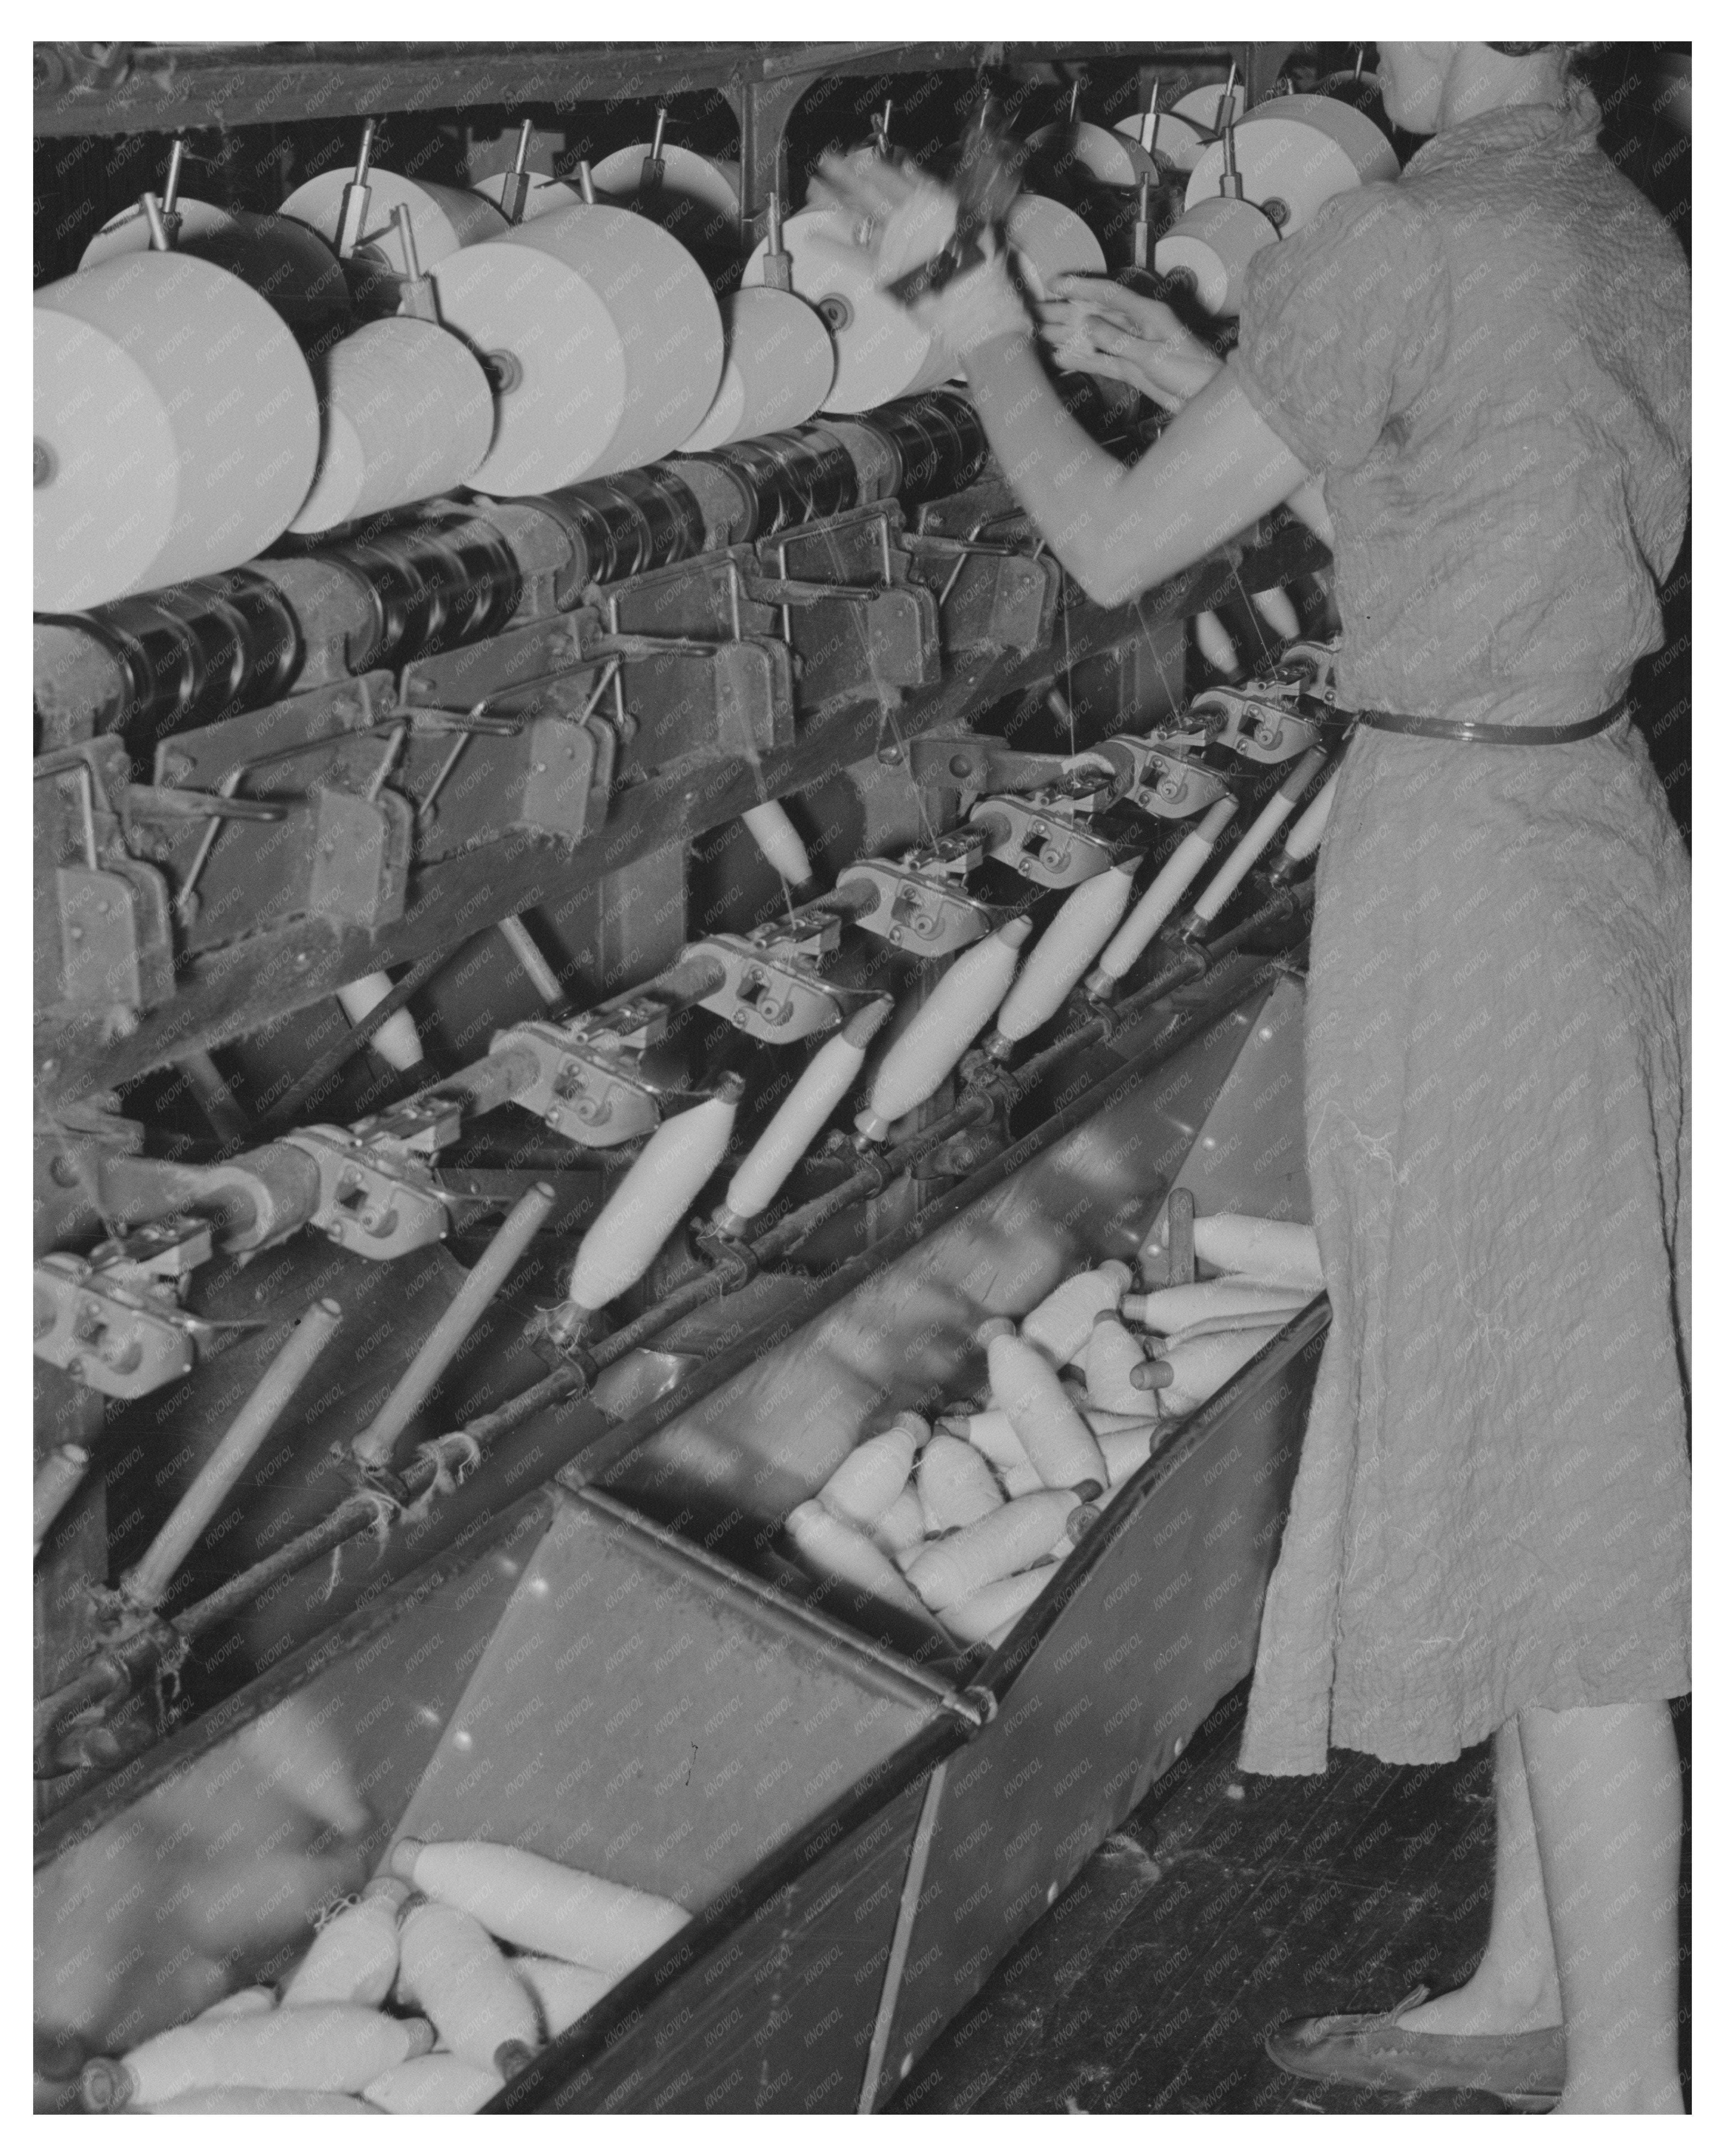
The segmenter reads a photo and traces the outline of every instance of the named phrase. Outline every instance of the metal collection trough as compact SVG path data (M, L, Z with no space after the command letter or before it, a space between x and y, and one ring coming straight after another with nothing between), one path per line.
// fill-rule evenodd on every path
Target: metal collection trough
M1250 1666L1327 1312L1318 1297L1141 1469L998 1649L958 1655L932 1626L853 1590L822 1591L780 1553L783 1517L896 1409L958 1398L980 1380L975 1327L990 1313L1021 1314L1081 1262L1137 1251L1177 1183L1209 1210L1309 1218L1301 1128L1301 987L1291 972L1241 959L1122 1035L1053 1143L1010 1145L880 1241L665 1381L675 1388L587 1440L551 1481L466 1524L457 1543L280 1661L241 1692L57 1815L42 1833L35 1892L39 2097L70 2092L85 2057L128 2046L244 1984L285 1972L305 1947L312 1913L379 1869L398 1837L504 1840L676 1899L693 1923L525 2067L492 2102L493 2111L850 2111L875 2109Z

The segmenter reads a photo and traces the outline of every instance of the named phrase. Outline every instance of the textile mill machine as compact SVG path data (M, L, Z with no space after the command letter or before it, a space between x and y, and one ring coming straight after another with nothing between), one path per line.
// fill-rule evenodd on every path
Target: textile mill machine
M295 1969L334 1909L437 1843L505 1845L675 1904L684 1925L498 2064L490 2109L874 2109L1250 1667L1327 1311L1310 1281L1198 1405L1164 1404L1137 1465L1083 1497L1010 1616L968 1636L931 1602L827 1568L792 1522L875 1433L988 1414L992 1319L1024 1320L1069 1276L1114 1259L1149 1299L1204 1270L1206 1220L1310 1221L1301 1122L1301 963L1314 860L1341 740L1322 547L1285 513L1126 607L1087 601L1014 505L942 351L819 240L831 213L798 207L820 151L862 141L939 167L965 137L1005 145L1002 228L1029 290L1075 268L1138 281L1225 346L1245 263L1340 188L1396 168L1363 82L1293 64L1289 47L38 47L34 969L37 2104L149 2104L138 2046ZM1164 416L1117 382L1060 377L1078 424L1130 459Z

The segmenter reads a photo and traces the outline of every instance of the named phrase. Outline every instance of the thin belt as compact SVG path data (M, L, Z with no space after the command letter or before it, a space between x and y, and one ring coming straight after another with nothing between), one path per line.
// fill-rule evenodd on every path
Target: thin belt
M1604 731L1628 709L1630 701L1627 692L1607 710L1588 720L1554 726L1517 726L1412 716L1377 710L1362 710L1356 715L1360 724L1380 731L1427 738L1517 747L1548 746L1577 741Z

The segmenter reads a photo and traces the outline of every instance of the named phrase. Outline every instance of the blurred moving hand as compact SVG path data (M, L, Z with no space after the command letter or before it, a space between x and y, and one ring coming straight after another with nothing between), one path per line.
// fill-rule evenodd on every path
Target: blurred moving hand
M938 254L953 235L958 213L958 200L950 189L907 164L886 163L870 150L824 159L809 195L809 208L831 210L852 219L853 244L822 243L851 258L860 272L880 288L893 283ZM984 259L939 290L916 300L907 311L919 326L935 336L957 362L995 337L1032 335L1031 320L1009 270L1006 255L991 231L980 235Z

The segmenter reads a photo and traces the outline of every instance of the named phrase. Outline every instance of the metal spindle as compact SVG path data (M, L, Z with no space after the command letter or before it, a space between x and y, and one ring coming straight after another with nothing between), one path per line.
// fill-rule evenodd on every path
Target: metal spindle
M137 1565L126 1573L121 1584L128 1599L139 1608L152 1609L165 1598L177 1572L240 1477L286 1409L317 1358L341 1325L343 1312L337 1302L324 1298L311 1306L271 1361L254 1390Z
M140 205L148 226L150 250L157 253L172 251L172 233L163 214L160 201L153 192L146 191L140 196Z
M530 932L515 914L504 915L496 926L540 1001L548 1008L562 1000L562 986Z
M398 1438L428 1398L552 1211L556 1194L552 1184L537 1182L517 1201L370 1424L352 1442L354 1459L367 1468L385 1468Z
M511 169L503 177L499 197L499 208L511 227L521 223L530 183L526 162L533 131L531 118L523 117Z
M360 244L370 206L371 192L368 177L379 122L373 117L365 121L352 180L344 187L336 226L335 252L344 259L351 256Z
M39 1552L49 1530L80 1483L90 1463L90 1455L83 1445L69 1441L52 1450L35 1471L33 1489L33 1550Z
M1327 751L1317 746L1305 753L1278 788L1194 904L1185 933L1200 936L1205 932L1292 813L1302 793L1327 761Z

